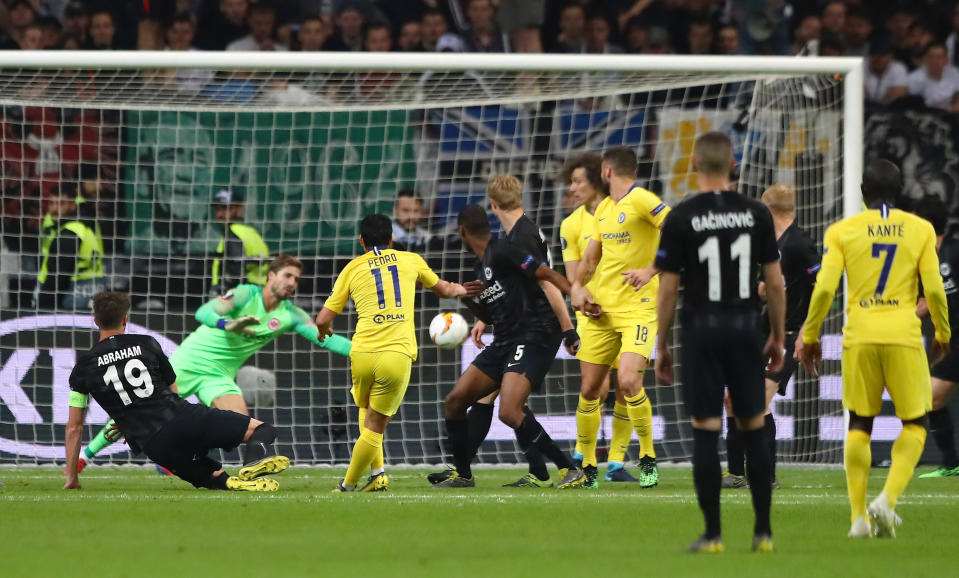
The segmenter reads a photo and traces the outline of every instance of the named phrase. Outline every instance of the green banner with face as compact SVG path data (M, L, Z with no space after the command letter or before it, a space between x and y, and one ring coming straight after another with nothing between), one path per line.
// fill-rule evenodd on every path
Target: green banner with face
M389 215L396 192L415 183L416 161L407 111L337 112L333 113L133 111L125 113L124 193L131 222L128 250L137 255L206 255L212 253L226 228L226 215L235 222L243 222L256 228L268 243L271 254L286 252L302 255L351 254L355 248L360 218L378 211ZM215 211L214 196L227 188L238 206L229 211Z

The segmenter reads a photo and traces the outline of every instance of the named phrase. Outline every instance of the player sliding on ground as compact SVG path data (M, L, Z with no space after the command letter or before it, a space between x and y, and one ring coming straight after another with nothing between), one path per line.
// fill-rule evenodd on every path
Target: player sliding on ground
M469 205L458 216L458 231L465 244L478 258L474 270L484 279L485 289L475 303L469 303L470 308L482 321L493 324L494 336L492 344L484 348L459 379L445 401L445 417L455 470L445 479L433 484L437 488L475 487L471 466L473 452L467 419L467 407L499 389L499 419L514 430L521 449L527 454L532 447L556 464L560 471L558 489L580 487L586 478L582 469L573 466L571 458L557 446L526 406L531 391L539 389L564 337L558 320L540 282L548 282L567 294L570 286L567 280L532 255L522 239L492 239L489 221L485 210L480 205ZM513 228L496 199L492 198L493 207L508 233ZM512 210L519 193L517 189L506 210Z
M656 297L659 281L653 261L659 240L659 230L670 209L653 193L635 185L637 166L635 151L625 147L616 147L606 151L602 156L601 175L609 190L609 197L598 204L590 227L583 230L591 236L576 273L570 300L576 309L589 313L593 320L580 330L582 346L577 355L581 362L582 382L577 411L577 440L583 454L583 469L588 473L587 487L595 487L597 475L596 442L600 419L600 393L610 369L618 360L618 388L622 388L628 416L638 436L640 448L640 485L644 488L657 486L659 478L652 432L652 406L643 387L643 372L649 364L656 336ZM591 275L590 288L585 287Z
M803 333L802 363L806 371L817 377L822 355L818 334L844 271L847 277L847 320L843 330L842 374L844 407L849 411L849 428L845 444L845 470L851 513L850 537L895 537L895 527L902 522L894 510L913 473L926 441L927 414L932 408L930 375L916 310L920 277L935 330L935 339L931 349L934 363L948 352L951 334L946 297L936 253L936 235L932 225L919 217L894 208L903 186L900 170L887 160L872 161L863 175L862 196L868 210L829 226L825 234L822 267L817 279ZM871 458L870 441L874 417L881 412L883 390L888 390L903 427L891 450L892 461L883 490L867 507L867 490Z
M195 394L203 405L250 414L240 390L235 381L238 370L250 356L282 334L294 331L306 339L332 352L347 356L350 351L350 341L340 336L328 337L321 342L318 338L319 332L307 313L289 302L295 291L302 271L302 263L291 255L280 255L270 263L266 286L244 284L200 307L195 314L201 326L188 336L172 355L170 361L178 376L176 392L183 398ZM90 443L81 456L80 470L100 451L111 443L106 436L107 426Z
M563 178L578 206L561 224L560 237L566 276L571 283L576 281L579 265L592 237L593 222L598 205L608 197L602 178L602 158L596 154L586 153L569 160L563 169ZM633 431L622 386L615 389L615 403L612 415L612 434L609 440L608 460L605 482L639 482L624 467L624 459ZM600 385L597 399L599 403L593 410L577 411L577 429L584 434L578 437L574 454L574 462L581 466L584 459L584 441L595 459L595 443L596 433L588 434L594 429L598 429L601 422L601 408L610 388L610 376L608 372ZM576 311L577 333L591 333L590 329L596 322L580 311ZM598 487L597 476L591 464L585 488L594 489ZM584 368L585 362L581 361L581 373L587 373L590 368ZM609 369L616 369L619 363L614 359ZM593 289L590 279L586 279L587 288Z
M505 239L514 246L526 252L538 261L550 264L550 254L542 231L524 212L522 202L522 186L518 178L511 175L498 175L490 179L487 188L487 195L506 234ZM468 428L472 460L490 430L494 409L494 402L498 395L498 390L472 404L467 414ZM579 339L571 320L565 298L559 288L546 281L540 281L539 285L563 333L563 340L569 354L575 355L579 345ZM548 487L553 486L544 458L534 446L525 451L530 471L518 480L504 485L504 487ZM474 344L481 350L485 348L482 337L487 325L481 318L476 322L471 333ZM445 471L427 475L427 479L432 485L442 482L451 476L456 468L449 468ZM552 318L546 313L542 321L550 323ZM534 417L530 408L526 405L524 412Z
M83 425L90 395L108 413L135 452L143 452L153 461L198 488L257 491L272 491L278 488L277 481L260 476L285 470L290 462L287 457L274 455L271 446L277 434L273 426L242 414L188 403L174 392L177 375L155 339L150 336L125 334L130 304L129 296L123 293L104 292L94 296L94 320L100 330L99 341L87 352L80 355L68 381L71 389L69 416L66 432L67 479L63 489L79 489L78 464ZM228 475L219 463L205 455L212 448L233 449L242 443L246 444L246 462L236 477Z
M351 353L352 395L359 409L360 436L354 446L349 467L343 480L334 487L333 492L353 491L364 472L370 467L372 471L367 483L358 491L383 491L389 488L389 480L384 471L383 438L386 427L399 408L409 383L412 363L417 357L414 312L417 281L442 298L476 296L482 291L482 283L475 281L462 285L441 280L418 254L392 249L392 223L386 215L376 214L365 217L360 224L360 243L365 253L351 261L338 275L331 294L316 319L321 339L331 332L330 326L336 316L342 312L348 299L352 298L358 317Z

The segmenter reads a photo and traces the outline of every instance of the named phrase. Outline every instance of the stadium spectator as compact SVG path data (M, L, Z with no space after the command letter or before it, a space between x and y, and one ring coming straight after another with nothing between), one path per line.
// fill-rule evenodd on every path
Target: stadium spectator
M842 37L845 29L845 23L847 12L847 7L841 0L834 0L829 2L823 7L821 21L823 32L827 32Z
M411 20L404 23L401 27L397 39L396 45L397 50L404 52L419 52L423 51L423 33L421 21Z
M585 29L586 15L582 5L575 2L570 2L562 7L559 18L559 35L549 44L549 51L556 53L578 53L583 52L585 40Z
M586 24L585 45L584 43L585 52L589 54L618 54L622 53L622 48L609 42L611 31L609 23L605 16L601 14L594 14L587 19Z
M276 11L270 4L261 3L252 5L248 11L247 22L250 33L228 44L226 48L227 51L289 51L288 47L278 42L275 37L276 29Z
M42 29L42 45L44 49L58 49L62 47L63 39L63 28L59 20L52 16L45 16L37 20Z
M640 54L648 51L648 32L646 26L638 19L633 19L627 25L624 33L625 51L631 54Z
M867 14L861 9L849 11L846 18L844 28L844 52L846 56L865 57L869 54L868 49L868 41L873 31L873 25Z
M791 48L792 54L813 55L818 55L818 45L822 30L822 24L820 18L815 15L807 15L800 20L793 33L793 40Z
M496 53L507 52L507 46L503 36L495 20L495 12L491 0L469 0L466 12L469 28L461 35L466 52L473 52Z
M940 43L933 43L927 49L923 57L923 66L908 75L908 88L910 94L920 96L927 107L947 110L955 112L959 111L959 70L948 64L948 55L945 45Z
M829 57L836 57L843 56L843 52L844 48L841 37L831 33L824 33L818 44L818 56Z
M720 28L717 37L717 53L724 55L738 55L742 54L740 50L739 35L738 28L730 23Z
M669 54L673 53L673 49L669 32L667 29L661 26L654 26L649 29L647 33L647 45L646 52L650 54Z
M959 46L957 46L957 41L959 41L959 2L955 6L952 17L952 29L945 42L948 52L950 64L959 67Z
M88 11L84 3L77 0L73 0L67 4L64 11L63 24L63 31L65 36L71 36L81 46L86 45L90 19Z
M630 21L638 19L646 10L656 3L655 0L635 0L629 7L619 12L616 16L619 30L625 33L629 25ZM619 6L623 6L623 2L619 2Z
M13 41L19 43L21 35L27 28L35 23L36 19L36 13L33 4L27 0L14 0L13 2L9 2L7 8L8 34Z
M242 195L229 189L222 189L214 195L213 208L221 237L212 259L209 295L224 295L229 290L243 283L265 285L267 280L267 272L270 263L268 246L258 231L251 226L243 223L245 207Z
M367 28L364 42L365 50L371 52L389 52L392 48L392 34L389 26L384 23L373 23Z
M908 71L904 64L893 59L893 49L891 40L881 36L870 41L868 61L865 72L865 102L882 105L887 105L908 94Z
M187 13L179 13L174 18L166 32L166 50L179 51L193 51L197 50L193 45L195 29L191 16ZM198 94L213 78L215 73L211 70L197 69L179 69L174 72L174 77L178 90L190 94Z
M115 47L115 37L116 29L114 25L113 16L109 11L101 10L92 13L90 19L90 25L88 33L88 41L87 48L93 50L113 50Z
M146 51L159 51L164 49L166 45L165 35L165 31L158 21L152 17L148 17L140 20L138 24L136 37L137 45L137 50Z
M499 2L497 16L499 27L509 38L512 51L522 53L542 53L543 49L540 31L543 24L545 8L545 0L524 0L520 2Z
M335 20L335 33L327 43L326 50L335 51L363 51L365 36L364 31L366 20L364 13L358 5L351 3L347 3L338 10Z
M248 34L247 20L248 4L247 0L208 0L200 7L197 29L199 33L195 41L196 46L203 50L223 50L232 42Z
M17 41L18 47L22 50L40 50L44 48L43 39L43 27L38 23L32 23L23 29L20 33Z
M438 10L427 10L424 14L422 20L423 48L427 52L441 51L439 44L440 39L445 36L454 37L459 41L459 37L449 32L448 23L444 14Z
M687 41L688 39L688 53L694 55L704 55L712 53L714 35L711 23L707 20L698 18L691 21L688 28Z
M41 262L37 278L35 297L36 306L47 309L62 307L69 308L87 309L89 298L105 288L103 264L103 241L93 215L93 206L77 195L76 183L70 184L52 187L45 201L45 214L42 227Z
M909 33L909 55L907 59L903 61L911 71L917 69L924 65L923 60L928 47L935 41L935 34L928 24L917 20L910 26Z
M411 189L402 189L398 194L394 205L392 231L394 246L414 252L420 252L426 249L431 236L429 232L421 226L424 219L423 200Z
M893 44L893 53L894 59L904 63L908 60L911 52L909 47L910 35L910 28L915 19L915 14L904 8L901 8L894 11L885 21L885 28Z
M297 35L299 50L304 52L311 51L321 51L329 36L328 29L326 25L319 16L309 16L302 22Z

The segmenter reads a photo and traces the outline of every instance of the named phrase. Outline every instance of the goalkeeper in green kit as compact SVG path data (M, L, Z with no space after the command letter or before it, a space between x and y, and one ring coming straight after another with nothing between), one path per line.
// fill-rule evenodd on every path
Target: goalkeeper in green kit
M294 331L320 347L344 356L349 356L351 341L339 335L327 336L323 343L318 340L318 329L307 313L289 302L297 286L303 264L291 255L280 255L271 262L265 286L243 284L200 307L194 316L202 324L183 341L170 358L176 377L177 394L182 398L195 394L203 405L250 415L235 378L239 369L251 355L282 334ZM90 443L80 457L79 472L103 449L120 438L111 431L112 421Z

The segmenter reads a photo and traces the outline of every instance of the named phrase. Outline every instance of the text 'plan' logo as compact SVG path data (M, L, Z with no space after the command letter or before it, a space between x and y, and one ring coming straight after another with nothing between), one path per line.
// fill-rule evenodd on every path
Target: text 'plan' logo
M40 443L38 433L31 438L20 439L15 434L18 425L33 425L29 428L20 430L37 432L45 429L39 425L44 424L51 435L43 437L53 439L55 429L59 435L69 415L69 376L76 362L77 352L72 348L49 347L41 348L36 345L39 340L25 339L23 343L34 344L34 347L17 347L11 350L5 347L0 372L0 404L4 421L12 414L15 424L0 423L0 452L40 458L64 459L65 448L57 442ZM65 330L97 331L91 315L51 314L17 318L0 322L0 338L15 334L38 333L55 329ZM178 345L160 334L129 322L126 329L129 333L150 335L159 342L165 354L170 355ZM41 369L37 363L38 359L45 361L47 355L52 363L52 379L43 384L37 380L25 383L25 378ZM86 423L107 423L108 416L91 397ZM125 443L117 443L105 449L102 454L120 453L129 449ZM34 392L34 397L28 396L27 391Z

